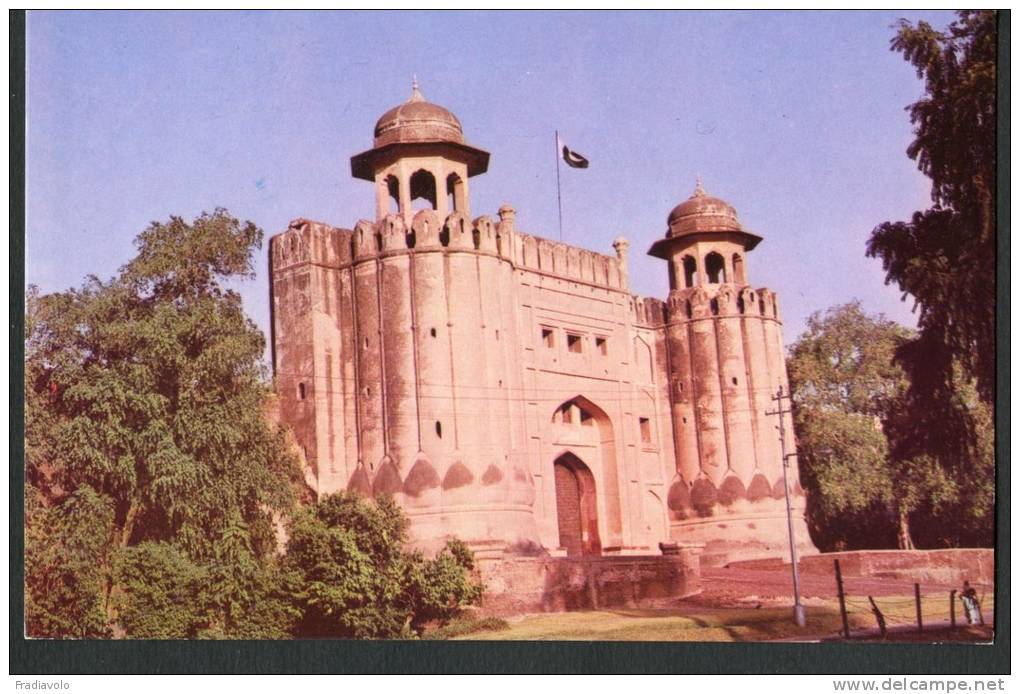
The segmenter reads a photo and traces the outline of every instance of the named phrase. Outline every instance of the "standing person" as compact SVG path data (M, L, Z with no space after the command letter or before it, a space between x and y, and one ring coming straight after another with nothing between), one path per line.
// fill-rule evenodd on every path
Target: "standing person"
M978 597L975 589L969 584L969 580L964 582L960 597L964 605L965 610L965 614L968 624L980 623L981 620Z

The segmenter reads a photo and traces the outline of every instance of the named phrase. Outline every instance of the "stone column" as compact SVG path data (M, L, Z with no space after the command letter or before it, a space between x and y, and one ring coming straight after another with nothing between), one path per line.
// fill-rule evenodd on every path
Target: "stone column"
M407 252L406 231L401 215L390 215L382 223L382 254L379 261L378 294L381 339L380 344L383 360L381 372L384 379L385 422L387 429L387 453L392 469L376 471L373 488L376 493L396 494L401 491L402 480L401 473L406 473L413 463L419 448L418 415L416 398L417 378L414 361L410 279L410 256Z
M719 376L719 367L714 318L711 313L709 294L701 287L697 287L690 295L693 316L690 336L693 377L695 388L696 419L699 431L701 470L717 488L720 484L728 467L726 444Z
M721 393L726 430L729 467L746 489L750 483L755 465L754 441L751 428L751 403L748 397L741 321L737 306L736 288L728 283L720 286L716 297L719 313L717 320L717 339L719 355Z
M382 360L377 268L376 227L368 222L359 222L354 231L354 304L356 309L358 382L359 386L358 401L361 436L359 457L366 467L365 474L369 480L359 479L355 485L363 494L370 491L366 487L386 452L386 437L383 398Z

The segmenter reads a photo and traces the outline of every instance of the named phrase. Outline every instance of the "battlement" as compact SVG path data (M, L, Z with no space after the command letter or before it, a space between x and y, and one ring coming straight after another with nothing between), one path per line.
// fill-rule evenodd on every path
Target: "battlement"
M515 256L518 266L546 274L614 289L627 289L625 273L621 271L620 260L616 258L559 242L516 232L514 236Z
M293 265L309 262L330 267L341 267L351 263L351 245L352 231L331 226L325 223L299 218L290 223L287 231L270 238L270 257L273 271L278 271Z
M697 319L715 316L740 316L745 315L765 317L781 321L777 294L766 288L755 289L750 286L740 286L730 283L700 285L690 288L671 291L666 304L670 317L674 320Z
M481 253L498 256L517 267L564 279L617 290L627 290L626 257L620 253L615 257L520 232L514 229L513 209L505 206L500 211L499 222L483 215L472 221L462 212L452 212L443 221L434 210L420 210L414 215L409 229L401 215L391 214L376 222L361 219L352 230L337 228L323 223L300 218L292 221L286 231L269 240L274 271L296 264L309 263L336 268L346 267L363 260L398 253L439 250Z
M631 316L636 325L652 328L660 327L666 322L666 303L661 300L655 298L632 295L630 304Z

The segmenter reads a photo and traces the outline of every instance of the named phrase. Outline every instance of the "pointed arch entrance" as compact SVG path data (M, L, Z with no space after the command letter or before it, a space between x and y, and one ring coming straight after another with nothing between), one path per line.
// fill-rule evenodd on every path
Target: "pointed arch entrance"
M589 468L575 455L569 452L561 455L554 462L554 472L558 529L560 546L566 549L568 556L599 555L601 551L601 544L598 527L595 480Z
M622 526L620 477L617 467L617 456L614 426L606 412L584 396L576 395L560 404L553 412L543 437L552 450L547 466L561 461L568 470L572 470L579 486L588 480L588 486L580 489L591 489L591 512L587 517L591 526L589 537L598 539L597 547L589 541L588 551L613 553L621 548L623 539ZM557 541L558 519L553 517L551 512L555 507L555 484L550 484L547 488L549 495L549 543ZM556 469L546 469L550 482L555 482ZM564 472L559 472L560 478L566 485L569 481ZM572 458L563 458L569 453Z

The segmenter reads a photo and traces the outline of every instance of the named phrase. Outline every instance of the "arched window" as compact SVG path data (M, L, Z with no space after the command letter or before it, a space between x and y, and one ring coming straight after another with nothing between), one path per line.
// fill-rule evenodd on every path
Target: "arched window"
M456 173L448 175L446 183L446 191L448 202L448 209L450 212L457 211L465 211L464 188L462 180Z
M399 212L399 181L397 177L393 175L389 175L386 179L386 182L388 194L388 209L390 213L395 213Z
M436 183L435 178L431 172L421 169L412 174L410 181L410 197L413 209L430 209L435 210L437 205ZM420 205L416 206L414 202L419 199L423 199L428 203L429 207L425 207Z
M685 282L685 287L690 288L694 287L698 280L697 273L697 263L694 257L690 256L684 256L683 261L683 266Z
M707 279L710 284L726 283L725 264L723 257L715 251L707 255L705 259Z
M732 259L734 277L734 281L742 285L746 283L746 279L743 260L742 256L739 254L733 254Z

